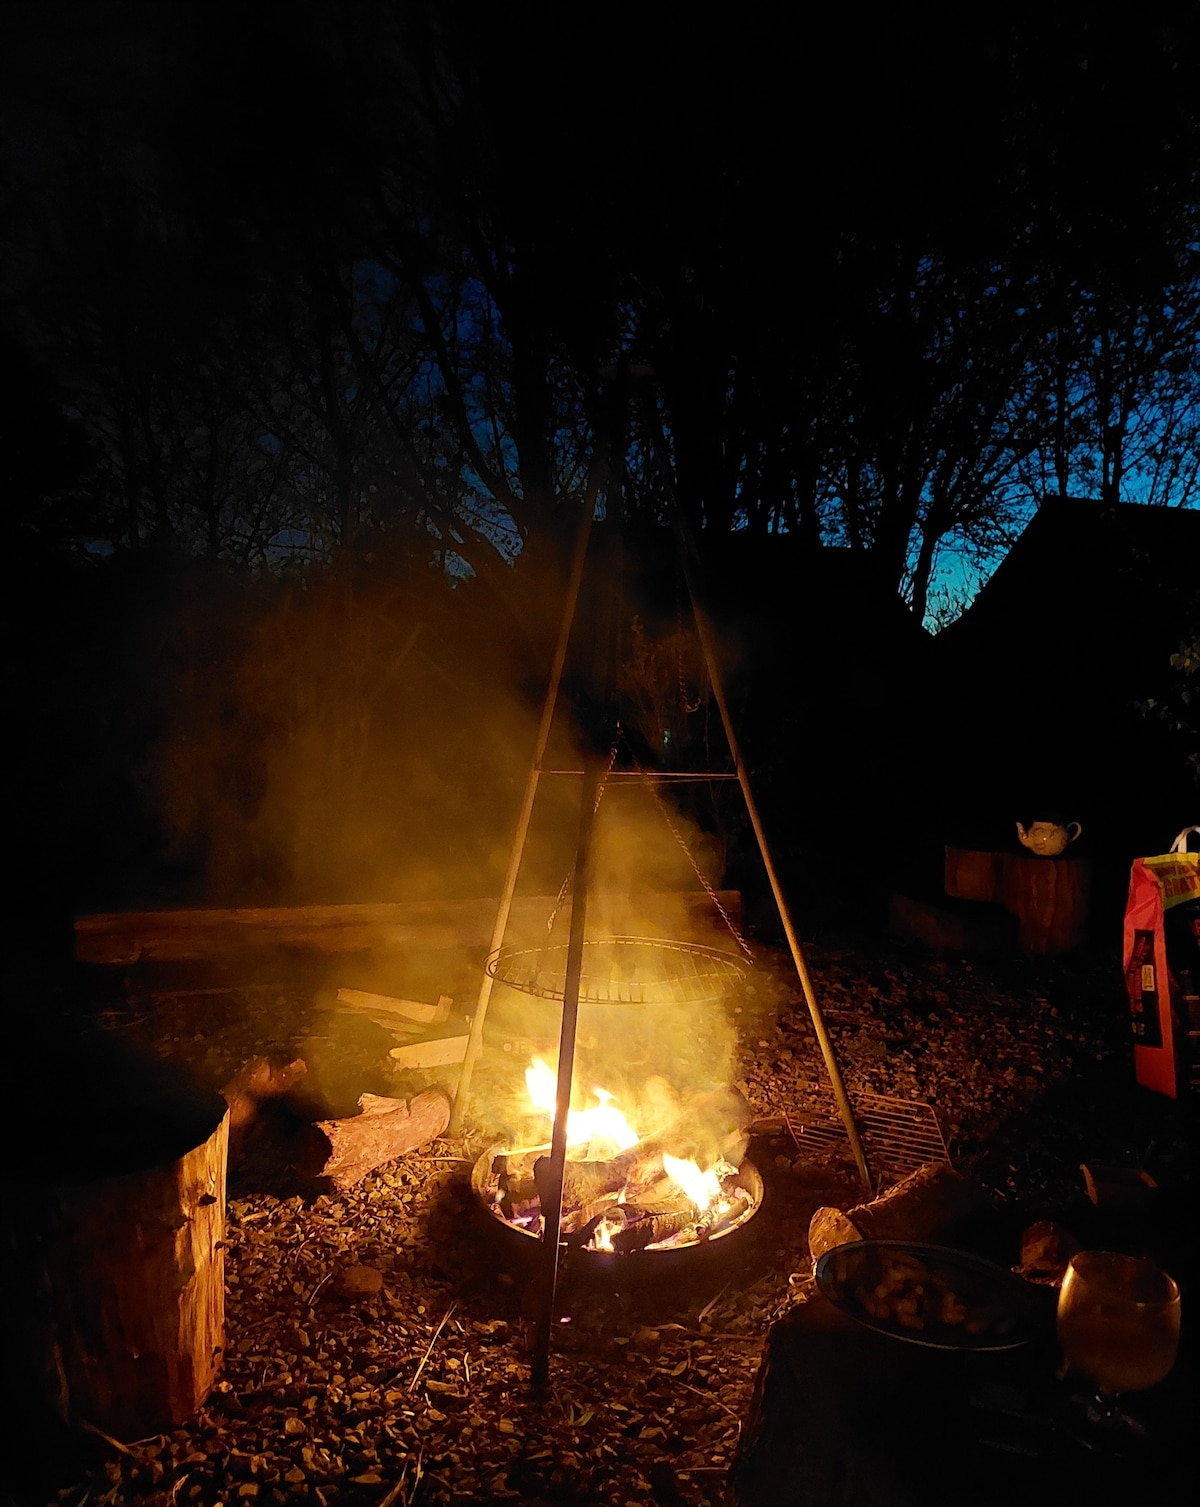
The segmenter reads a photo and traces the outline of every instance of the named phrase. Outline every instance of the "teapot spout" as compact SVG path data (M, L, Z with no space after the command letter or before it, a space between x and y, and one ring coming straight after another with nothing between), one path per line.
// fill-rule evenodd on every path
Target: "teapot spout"
M1028 834L1028 830L1025 825L1018 821L1016 824L1016 829L1019 837L1022 842L1026 841Z

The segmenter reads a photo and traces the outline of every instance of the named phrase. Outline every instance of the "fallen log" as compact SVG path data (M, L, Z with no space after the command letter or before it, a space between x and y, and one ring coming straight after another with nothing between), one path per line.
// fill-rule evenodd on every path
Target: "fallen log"
M328 1144L329 1152L321 1165L312 1169L314 1175L329 1179L337 1189L349 1188L374 1169L420 1147L443 1133L449 1122L450 1098L440 1087L424 1090L408 1102L365 1093L358 1100L361 1113L347 1118L318 1121L316 1127Z
M810 1220L808 1240L811 1257L814 1263L830 1248L862 1240L898 1240L938 1244L967 1229L992 1209L986 1191L944 1163L929 1163L920 1167L872 1201L844 1211L834 1207L818 1207Z

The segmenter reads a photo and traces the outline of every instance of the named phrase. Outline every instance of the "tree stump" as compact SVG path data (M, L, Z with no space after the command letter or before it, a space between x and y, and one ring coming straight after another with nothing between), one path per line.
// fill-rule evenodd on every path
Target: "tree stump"
M215 1381L224 1345L223 1246L228 1114L220 1095L194 1091L156 1063L135 1062L104 1046L82 1053L68 1045L67 1091L22 1123L36 1132L21 1148L20 1165L7 1169L0 1195L0 1292L9 1340L5 1366L20 1395L21 1423L37 1430L91 1425L123 1441L142 1438L182 1424L206 1398Z
M1018 921L1018 942L1023 951L1033 954L1052 954L1073 951L1085 940L1091 884L1091 866L1085 859L1059 857L1049 858L1008 854L1004 856L1002 902Z
M1028 954L1051 954L1071 951L1079 947L1086 937L1091 885L1091 868L1087 860L1074 857L1038 857L1027 854L945 847L944 889L947 895L963 901L997 902L1017 920L1017 945Z
M1002 895L1003 855L993 851L964 849L947 845L945 852L944 887L946 895L959 899L989 902L999 900Z

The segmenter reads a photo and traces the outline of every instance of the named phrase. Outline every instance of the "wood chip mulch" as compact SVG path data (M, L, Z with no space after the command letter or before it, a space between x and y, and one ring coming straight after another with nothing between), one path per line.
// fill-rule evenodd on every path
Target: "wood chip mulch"
M736 1010L740 1086L766 1128L749 1151L767 1185L763 1209L740 1233L688 1258L653 1254L615 1270L582 1253L562 1273L548 1389L532 1393L529 1364L537 1301L536 1242L504 1229L480 1209L469 1185L471 1165L489 1143L474 1130L379 1169L344 1193L270 1186L269 1163L232 1180L227 1222L226 1354L218 1387L191 1422L162 1437L115 1440L92 1433L60 1459L24 1461L15 1500L78 1507L293 1504L297 1507L415 1507L419 1504L723 1504L766 1333L792 1299L791 1277L808 1271L807 1220L823 1202L849 1207L863 1196L848 1156L804 1157L777 1121L823 1074L812 1028L787 956L762 948L760 975ZM932 1101L954 1164L980 1181L1010 1214L1014 1243L1027 1220L1080 1210L1082 1160L1142 1165L1168 1194L1188 1178L1186 1146L1174 1106L1134 1085L1120 973L1113 958L965 960L855 937L811 947L808 958L850 1090ZM217 1083L259 1051L290 1055L313 1044L300 997L283 992L169 993L132 981L124 1008L109 1011L103 1027L138 1038ZM342 1092L399 1091L394 1075L382 1083L387 1043L360 1033L339 1044ZM405 1080L406 1093L439 1079L430 1073Z

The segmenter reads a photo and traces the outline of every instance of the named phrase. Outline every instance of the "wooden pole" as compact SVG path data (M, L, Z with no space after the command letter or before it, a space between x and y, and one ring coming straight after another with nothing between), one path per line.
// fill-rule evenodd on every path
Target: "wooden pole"
M549 1377L549 1351L557 1283L563 1190L567 1143L567 1125L573 1081L573 1070L593 830L601 770L598 762L593 760L584 778L575 865L557 1069L556 1102L550 1153L549 1206L542 1206L542 1286L535 1334L531 1378L534 1389L544 1389Z
M523 857L541 773L541 767L547 746L578 601L599 486L600 465L598 461L588 485L576 538L560 629L541 713L534 754L518 818L508 866L492 932L488 956L500 949L507 929L518 875ZM466 1112L472 1075L482 1049L483 1031L494 979L484 968L456 1092L447 1133L453 1136L460 1133Z
M873 1182L833 1047L818 1004L808 967L768 843L728 705L718 659L716 637L707 614L700 578L697 551L674 485L674 479L660 452L658 416L648 396L643 395L652 456L673 505L672 510L682 565L704 658L748 813L801 985L840 1115L864 1186L870 1192Z

